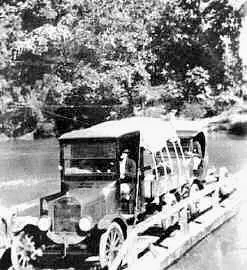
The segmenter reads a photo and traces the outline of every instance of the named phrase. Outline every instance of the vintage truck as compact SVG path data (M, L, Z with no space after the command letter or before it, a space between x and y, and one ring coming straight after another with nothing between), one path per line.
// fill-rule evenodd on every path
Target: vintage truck
M71 266L77 264L89 266L97 261L101 268L110 266L132 226L144 220L157 211L161 211L164 205L173 205L201 187L206 168L206 145L202 134L197 136L195 132L186 137L184 133L179 134L170 122L155 118L143 117L134 117L124 119L105 122L86 129L72 131L59 137L60 157L61 188L60 192L41 198L40 203L40 216L36 222L26 224L12 237L11 256L13 267L17 270L26 270L33 266L58 268ZM176 224L178 216L163 223L164 229ZM193 149L193 139L197 148L197 154ZM195 166L193 157L197 158L197 169Z

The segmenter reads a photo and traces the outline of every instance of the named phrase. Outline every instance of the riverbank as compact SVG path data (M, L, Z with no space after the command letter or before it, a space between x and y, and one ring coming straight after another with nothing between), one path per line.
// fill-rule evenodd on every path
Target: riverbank
M217 132L225 132L230 134L239 135L247 135L247 103L241 103L234 106L230 109L221 113L219 115L208 118L198 119L194 120L202 123L202 124L210 133ZM15 137L10 137L3 133L0 133L0 142L5 142L9 140L16 140L31 141L37 139L42 139L56 136L55 128L56 128L54 123L43 122L45 123L40 123L36 129L23 135ZM136 117L137 116L162 117L166 120L179 119L192 120L181 116L176 117L174 111L168 114L164 114L163 108L159 107L151 107L141 111L135 112Z
M206 125L209 132L224 132L235 135L247 135L247 104L244 103L236 105L229 110L225 111L219 115L211 118L207 118L202 120L205 124Z

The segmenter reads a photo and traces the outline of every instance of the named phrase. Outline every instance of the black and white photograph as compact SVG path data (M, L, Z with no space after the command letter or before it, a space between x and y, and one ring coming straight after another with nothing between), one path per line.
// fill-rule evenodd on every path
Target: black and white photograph
M247 0L0 0L0 270L243 270L247 269L247 149Z

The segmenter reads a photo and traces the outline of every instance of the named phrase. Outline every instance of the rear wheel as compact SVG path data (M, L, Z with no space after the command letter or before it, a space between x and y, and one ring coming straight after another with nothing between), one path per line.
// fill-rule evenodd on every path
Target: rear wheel
M116 257L120 250L124 240L124 237L122 229L118 223L116 222L112 222L107 231L103 234L102 235L100 241L100 247L99 254L101 267L109 267L112 263L113 261Z

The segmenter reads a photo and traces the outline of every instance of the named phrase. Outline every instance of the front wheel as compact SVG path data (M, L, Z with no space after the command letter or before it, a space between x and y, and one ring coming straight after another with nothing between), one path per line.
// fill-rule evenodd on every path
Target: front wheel
M100 247L99 254L101 267L109 267L113 261L116 257L120 250L124 240L124 237L122 229L118 223L116 222L112 222L107 231L103 234L102 235L100 241Z
M33 270L34 268L32 264L35 260L36 260L37 256L42 256L42 252L41 248L36 248L33 239L33 237L29 235L24 232L22 232L13 238L13 241L11 247L11 257L12 265L15 270Z

